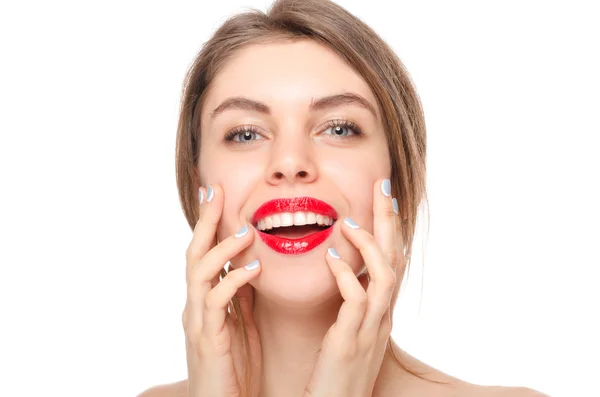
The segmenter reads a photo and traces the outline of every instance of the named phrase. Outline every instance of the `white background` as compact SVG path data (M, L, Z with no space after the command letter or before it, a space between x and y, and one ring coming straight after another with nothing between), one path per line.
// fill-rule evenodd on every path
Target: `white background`
M181 313L185 302L185 250L192 235L179 206L174 173L175 131L180 90L185 71L202 44L226 17L249 6L265 10L270 1L141 2L125 1L81 2L3 2L0 8L0 310L0 396L134 396L151 386L187 378ZM431 216L429 237L420 230L416 238L414 263L395 315L394 336L403 349L436 368L475 384L529 386L554 396L598 395L598 301L599 232L598 151L600 90L599 15L591 1L503 1L337 1L374 28L397 52L413 77L425 109L428 135L428 182Z

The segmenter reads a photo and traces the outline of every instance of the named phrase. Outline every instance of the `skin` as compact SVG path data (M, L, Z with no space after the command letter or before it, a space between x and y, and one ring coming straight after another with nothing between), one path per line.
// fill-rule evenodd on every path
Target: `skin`
M224 192L223 214L217 232L220 241L232 235L250 220L255 210L264 202L279 197L312 196L327 202L336 209L340 220L348 216L368 232L373 230L373 186L377 179L389 177L390 169L386 140L380 119L358 105L342 106L317 112L308 111L311 99L350 91L364 97L377 110L376 101L367 84L334 53L312 42L305 42L251 46L239 52L218 75L202 111L202 131L199 173L202 184L219 184ZM263 359L263 396L300 395L307 383L326 332L335 320L342 302L335 278L325 261L327 249L332 245L357 275L362 269L364 261L359 251L341 233L339 221L327 243L303 255L292 256L276 253L258 240L231 261L235 268L259 258L263 268L260 277L250 282L256 291L254 316L261 339ZM271 109L271 115L245 110L227 110L212 120L210 114L223 100L234 96L244 96L267 104ZM264 136L249 144L224 142L224 134L238 125L256 125ZM331 119L349 119L361 128L363 135L358 138L353 135L344 138L331 135L333 128L324 126Z
M280 197L313 196L333 205L341 219L349 215L363 228L372 231L372 187L377 178L389 177L390 168L385 137L379 117L375 118L368 110L355 106L346 106L319 112L308 112L311 99L346 92L353 92L365 97L376 109L376 101L366 83L333 53L311 42L251 46L240 51L219 74L202 110L202 132L199 171L201 184L218 184L223 187L225 199L222 219L218 229L219 241L231 235L247 223L256 209L267 200ZM255 244L231 262L236 266L259 258L265 269L261 277L251 283L269 303L269 312L262 312L268 305L258 304L258 316L273 319L282 316L288 325L304 336L298 345L284 356L297 356L308 349L316 351L317 337L325 335L322 329L315 332L313 308L328 302L337 292L334 278L324 262L327 245L322 245L306 255L283 256L260 244ZM234 96L244 96L267 104L272 110L271 116L245 110L228 110L211 121L210 114L223 100ZM242 125L256 125L265 138L250 144L227 145L222 138L230 129ZM333 137L325 124L331 119L350 119L361 127L364 133L363 139ZM330 241L356 272L361 269L362 259L358 251L335 230ZM289 349L292 340L273 335L274 349ZM331 306L328 317L325 313L321 316L323 329L336 311ZM305 336L312 335L311 342Z
M231 280L237 278L243 294L254 291L249 307L260 342L261 363L259 396L304 396L308 385L312 396L340 395L351 396L406 396L425 391L437 396L470 395L473 386L435 370L410 357L417 370L428 371L430 378L447 382L441 385L418 378L399 367L390 355L382 355L391 327L389 304L394 283L402 278L404 270L398 219L392 208L391 198L382 194L380 184L391 174L387 143L376 101L366 82L332 51L312 41L304 41L248 46L238 51L216 77L202 111L200 164L197 170L200 184L215 186L215 198L201 210L201 218L213 217L214 229L205 229L216 234L222 252L213 259L220 267L227 260L231 260ZM239 239L230 237L250 221L255 210L271 198L311 196L329 203L339 215L330 238L315 249L300 255L285 255L277 253L264 244L250 227L249 234ZM357 104L347 104L317 111L308 110L311 101L321 97L348 92L361 96L375 108L375 114ZM211 114L225 99L240 96L264 103L270 108L270 115L247 109L227 109L213 118ZM250 143L225 141L225 135L235 127L250 125L258 128ZM187 395L188 380L148 390L145 395ZM351 128L341 127L346 136L335 136L327 122L335 119L349 120L358 125L363 134L357 135ZM194 282L193 267L200 268L207 248L188 251L189 282ZM223 324L224 314L205 312L204 328L209 329L212 324ZM229 370L228 363L215 363L202 367L202 362L191 362L188 356L188 367L214 368L217 373ZM189 304L184 315L184 326L191 327L200 308ZM262 266L252 275L241 267L257 258ZM361 228L352 230L341 221L350 216ZM326 254L329 247L334 247L342 258L337 260ZM223 289L204 298L216 302ZM206 244L195 229L196 245ZM371 280L358 276L367 267ZM218 265L209 279L218 273ZM219 279L213 279L213 289ZM394 344L396 352L403 352Z

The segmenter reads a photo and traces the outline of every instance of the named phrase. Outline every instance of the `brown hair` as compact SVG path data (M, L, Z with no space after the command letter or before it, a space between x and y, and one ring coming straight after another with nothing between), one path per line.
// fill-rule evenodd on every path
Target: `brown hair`
M200 134L200 120L201 110L213 79L220 69L236 51L245 45L311 39L333 50L367 82L378 102L388 143L391 168L391 180L393 196L398 198L402 212L402 231L407 272L410 267L413 239L415 233L418 209L423 199L427 203L426 186L426 132L423 111L415 88L403 64L390 47L366 24L340 6L329 0L276 0L266 13L255 9L234 16L225 21L204 45L189 69L184 81L176 145L176 176L180 201L188 223L193 231L198 219L198 189L200 185L197 175ZM251 363L247 344L247 338L238 300L234 298L231 303L233 315L240 319L240 323L247 369ZM407 368L408 361L404 362L397 357L392 349L390 336L387 347L398 363L406 370L416 375L421 376ZM398 279L390 308L393 313L402 280ZM249 372L245 372L245 385L249 385ZM224 268L221 273L222 278L227 274Z

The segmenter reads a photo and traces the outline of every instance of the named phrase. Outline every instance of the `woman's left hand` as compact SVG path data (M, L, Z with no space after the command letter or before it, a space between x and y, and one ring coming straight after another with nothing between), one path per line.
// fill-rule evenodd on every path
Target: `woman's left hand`
M405 264L402 237L397 211L397 202L393 204L388 181L378 180L374 187L374 231L373 236L347 218L341 227L343 235L360 251L368 270L370 281L365 273L357 278L352 269L335 251L328 250L326 260L337 281L344 302L341 307L336 321L330 328L324 338L321 350L309 381L304 392L304 397L370 397L379 373L392 327L390 303L397 282L401 284L404 273Z

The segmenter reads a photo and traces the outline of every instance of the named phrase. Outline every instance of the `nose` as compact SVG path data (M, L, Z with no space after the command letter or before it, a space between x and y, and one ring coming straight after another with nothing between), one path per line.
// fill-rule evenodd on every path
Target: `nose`
M271 160L267 168L266 173L267 182L273 185L304 183L309 183L314 182L317 178L317 168L311 146L309 137L298 131L298 133L290 134L281 134L275 139L275 143L272 146Z

